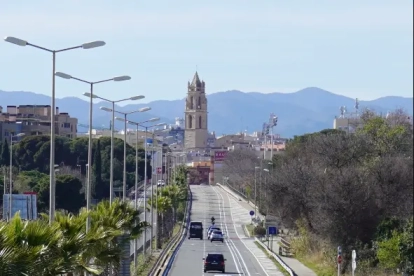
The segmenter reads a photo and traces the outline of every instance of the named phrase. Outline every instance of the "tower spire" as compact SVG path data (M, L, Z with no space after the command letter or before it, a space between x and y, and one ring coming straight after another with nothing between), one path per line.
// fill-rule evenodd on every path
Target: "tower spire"
M191 86L198 87L202 86L201 85L201 82L199 76L198 77L198 72L196 71L192 81L191 84Z

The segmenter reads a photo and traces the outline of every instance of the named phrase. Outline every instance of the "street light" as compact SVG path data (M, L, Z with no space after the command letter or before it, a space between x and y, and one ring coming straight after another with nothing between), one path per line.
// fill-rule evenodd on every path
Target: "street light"
M126 159L127 131L127 116L131 114L141 112L145 112L151 110L151 108L149 107L146 107L130 112L123 112L110 109L101 109L109 112L113 112L124 115L124 118L116 117L115 118L116 120L123 121L124 123L124 153L123 160L124 158L123 171L123 196L122 200L126 202Z
M128 76L120 76L93 82L84 80L70 75L65 73L60 72L56 72L55 75L60 77L64 79L71 79L79 81L90 85L90 90L88 93L84 93L84 95L88 96L90 100L89 115L89 130L88 153L88 164L92 164L92 128L93 106L93 99L96 98L93 93L93 88L95 84L97 84L112 81L116 82L129 80L132 78ZM86 207L88 211L90 210L91 190L91 182L92 170L90 167L87 174L87 182L86 197L87 205ZM53 216L54 218L55 204L55 189L53 189L53 197L51 192L51 201L50 205L53 212ZM89 228L90 218L88 214L87 220L86 231L88 232Z
M145 140L144 144L145 152L145 167L144 178L145 180L144 185L144 190L146 190L147 178L147 139L148 129L155 127L162 126L166 125L164 124L166 123L160 123L150 126L141 126L145 128ZM151 217L150 221L151 225L150 232L150 248L152 249L153 227L153 210L154 206L151 203L151 212L150 210ZM156 190L155 195L156 193L156 199L155 201L157 205L158 193L158 186L156 182L155 184ZM146 231L144 231L144 243L143 252L145 252L146 235ZM153 194L154 194L153 190L153 186L152 184L151 193L151 202L153 203ZM144 201L146 205L146 193L144 193ZM144 212L144 219L146 222L146 212ZM153 121L157 121L160 119L155 117ZM155 131L153 134L153 141L155 137ZM157 222L157 230L158 232L158 227L159 225ZM152 153L153 151L153 147L151 151ZM152 158L153 160L153 156L152 154ZM158 206L155 207L157 209ZM158 247L158 242L157 245Z
M129 100L139 100L145 98L145 96L141 95L123 99L114 101L109 100L105 98L95 95L93 95L94 97L102 100L108 102L112 103L112 110L105 107L100 107L101 110L108 111L112 113L111 126L111 137L110 158L110 204L112 204L113 200L113 173L114 147L114 133L115 125L114 121L115 115L115 104L121 102ZM85 96L90 96L89 93L84 93Z
M50 129L51 133L50 140L50 165L49 163L50 171L50 194L49 217L49 223L51 224L54 219L55 200L54 199L55 195L54 193L55 174L54 170L55 156L55 112L56 114L55 105L55 78L56 56L57 53L77 49L90 49L103 46L106 44L104 41L95 41L86 43L76 46L57 50L53 50L33 44L21 39L14 37L7 36L3 39L7 42L20 46L31 46L38 49L52 53L52 84L51 107L51 115L50 122L51 126Z
M9 163L10 169L10 177L9 182L10 188L9 207L9 218L11 221L12 217L12 200L13 184L12 180L13 176L12 168L13 162L13 138L21 137L25 135L24 133L18 133L20 134L12 135L10 133L10 165ZM6 185L6 183L3 184Z
M257 217L257 176L256 172L258 168L259 169L261 168L257 166L255 168L255 173L254 177L255 183L254 189L255 187L255 214Z
M152 118L148 120L141 122L139 122L127 121L122 118L118 118L118 120L124 121L126 123L131 124L136 126L136 150L135 161L136 165L135 170L135 184L134 191L135 189L134 200L134 206L136 210L138 207L138 175L139 177L138 171L139 167L138 166L138 148L139 130L139 126L144 123L150 122L154 122L159 120L159 118ZM147 210L145 209L146 201L146 195L147 191L146 186L146 178L144 178L144 221L146 221L146 214ZM137 267L137 240L135 240L133 245L134 257L134 267ZM147 154L145 150L145 163L144 167L145 173L146 175L147 165ZM144 242L143 244L144 248L143 253L145 256L145 251L146 237L144 233Z

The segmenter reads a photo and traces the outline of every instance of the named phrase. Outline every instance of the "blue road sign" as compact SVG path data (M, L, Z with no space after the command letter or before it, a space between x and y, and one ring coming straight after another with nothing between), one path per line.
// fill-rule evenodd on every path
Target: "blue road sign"
M255 212L252 210L249 212L250 216L254 216Z
M271 235L277 235L277 228L272 226L271 226L269 227L268 228L268 234Z

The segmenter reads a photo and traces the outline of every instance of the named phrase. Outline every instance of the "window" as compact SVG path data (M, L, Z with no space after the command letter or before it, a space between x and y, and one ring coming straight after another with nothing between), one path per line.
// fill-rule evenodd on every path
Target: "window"
M9 137L9 132L7 131L5 131L4 135L5 137Z
M201 130L202 126L202 118L203 117L199 116L199 127Z
M190 100L190 109L194 109L194 100L193 95Z
M189 115L188 118L188 126L191 130L192 126L193 122L192 124L192 119L193 119L191 115Z
M210 262L217 261L215 262L220 262L224 261L223 255L221 254L210 254L208 255L206 260Z

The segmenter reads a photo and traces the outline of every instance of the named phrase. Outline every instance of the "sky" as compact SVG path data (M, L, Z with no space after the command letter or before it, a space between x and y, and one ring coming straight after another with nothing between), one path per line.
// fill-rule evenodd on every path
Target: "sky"
M86 50L80 49L58 53L56 70L89 81L97 81L123 75L132 76L130 81L103 83L95 86L95 94L113 100L145 94L145 102L157 100L171 100L184 98L187 91L187 81L191 81L196 70L205 82L208 94L235 89L247 92L294 92L307 87L319 87L332 92L354 98L369 100L391 95L413 97L413 0L319 0L315 1L303 0L290 1L282 0L270 0L250 1L245 0L173 1L162 0L146 1L73 0L69 1L33 0L12 1L0 0L0 35L17 37L37 45L56 50L79 45L88 41L101 40L107 42L104 47ZM51 96L52 70L52 54L30 47L21 47L0 40L0 91L28 91ZM56 79L56 96L60 98L71 96L80 97L89 89L87 85L73 80Z

